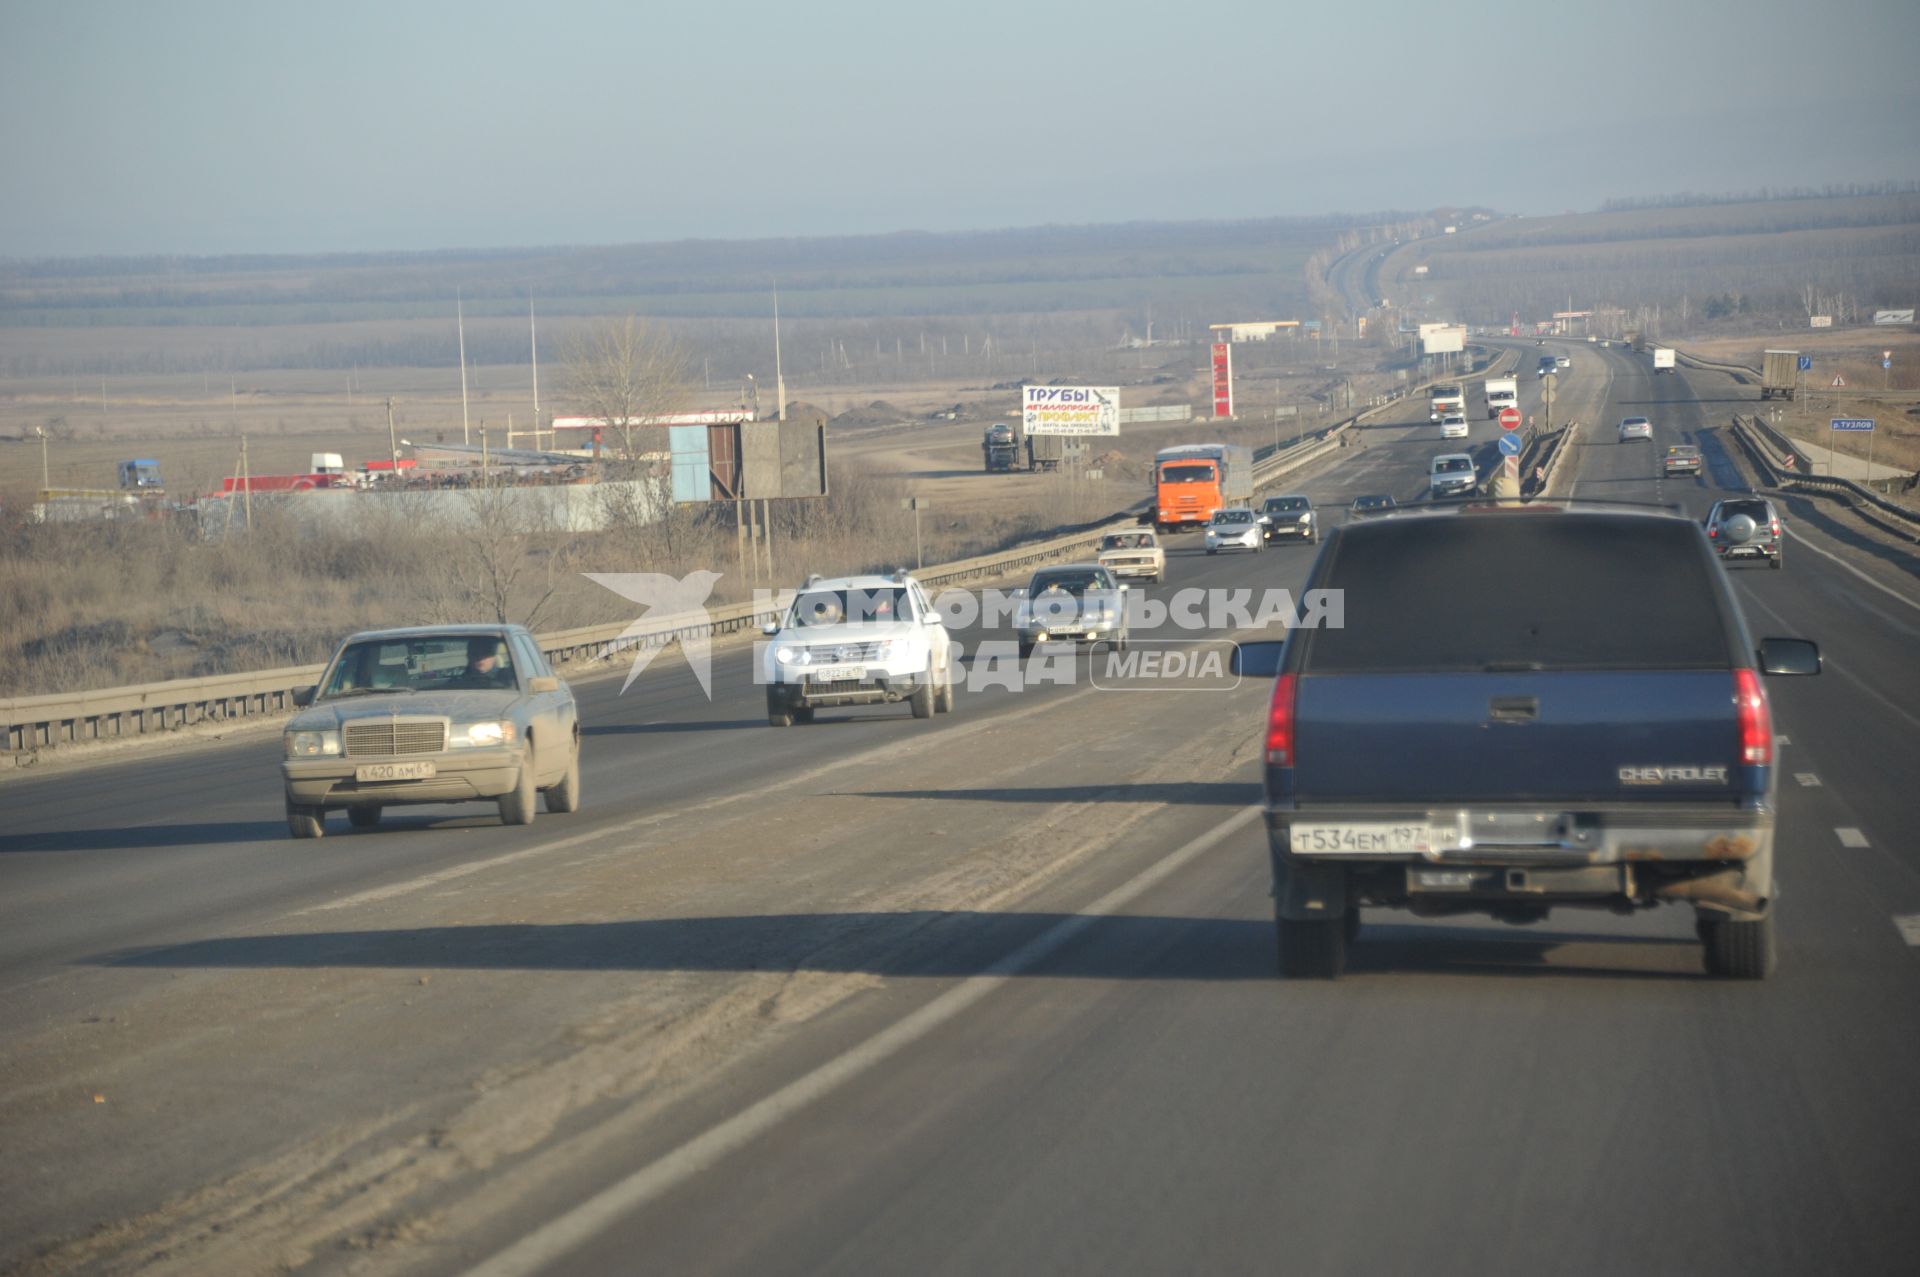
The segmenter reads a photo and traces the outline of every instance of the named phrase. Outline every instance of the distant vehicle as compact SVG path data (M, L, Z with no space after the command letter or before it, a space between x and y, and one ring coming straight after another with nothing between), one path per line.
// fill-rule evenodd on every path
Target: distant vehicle
M889 576L873 575L833 578L809 577L779 621L770 623L761 631L768 637L762 667L770 726L779 727L811 723L818 708L907 702L916 720L953 710L955 703L955 676L949 632L918 581L903 570Z
M1699 474L1702 462L1700 447L1692 445L1675 445L1668 448L1663 459L1663 472L1669 475L1683 473Z
M1173 447L1156 453L1153 470L1155 528L1162 532L1208 524L1219 510L1251 500L1253 492L1252 451L1245 446L1214 443Z
M1517 407L1518 399L1518 381L1516 377L1488 378L1484 384L1488 419L1496 419L1503 408Z
M1676 353L1673 348L1657 347L1652 351L1653 369L1656 374L1663 373L1671 373L1675 371Z
M1732 498L1715 502L1703 524L1710 544L1723 562L1757 559L1766 561L1775 570L1783 567L1783 528L1779 514L1770 501L1760 498Z
M1465 393L1459 385L1437 385L1430 391L1430 421L1438 421L1448 415L1462 415L1465 410Z
M1624 442L1634 439L1643 439L1651 441L1653 437L1653 430L1649 418L1636 416L1623 419L1618 428L1618 442Z
M1165 570L1165 552L1155 532L1142 530L1106 534L1102 539L1097 562L1119 578L1140 578L1156 584L1163 579Z
M158 461L150 459L121 460L117 465L118 485L120 489L133 491L160 490L164 489Z
M376 826L386 805L494 801L503 824L526 825L535 819L535 794L544 794L548 812L571 813L580 806L580 728L573 694L551 670L531 633L516 625L463 625L367 631L348 636L330 660L318 684L295 693L295 703L303 708L284 727L282 771L289 831L295 839L321 838L327 811L345 809L354 828Z
M1563 371L1570 370L1572 364L1569 356L1563 354L1556 356L1555 361L1556 368Z
M1016 592L1015 626L1020 655L1026 657L1041 643L1107 644L1110 650L1124 650L1128 637L1125 601L1126 586L1117 581L1111 571L1097 562L1046 567L1035 573L1025 588Z
M1762 382L1762 399L1784 398L1790 401L1794 398L1799 375L1799 352L1790 350L1765 350L1763 357Z
M1706 971L1722 977L1764 979L1775 966L1777 744L1763 677L1819 673L1819 648L1803 639L1751 640L1731 586L1693 523L1669 514L1533 506L1525 517L1466 506L1336 528L1304 585L1346 598L1343 626L1293 629L1283 644L1243 644L1237 659L1242 674L1278 667L1266 721L1264 788L1281 971L1288 976L1337 978L1360 928L1360 909L1400 909L1425 918L1482 913L1516 925L1541 922L1557 907L1630 911L1668 902L1692 909ZM1488 564L1498 564L1505 588L1488 593Z
M1252 509L1242 507L1219 510L1205 529L1205 549L1207 554L1212 555L1223 549L1246 549L1256 551L1262 549L1266 539L1263 527Z
M1470 427L1465 415L1452 415L1441 418L1441 439L1466 438L1470 436Z
M1011 472L1019 461L1020 449L1013 427L1005 423L997 423L988 427L984 433L982 443L984 472L988 473Z
M1016 428L1016 436L1030 472L1056 471L1064 459L1067 440L1064 436L1033 434L1027 433L1023 425Z
M1545 355L1540 358L1536 368L1536 378L1543 378L1549 375L1554 375L1558 370L1558 366L1552 355Z
M1350 518L1356 519L1369 517L1387 513L1398 509L1397 503L1391 495L1374 494L1355 497L1348 508Z
M1429 486L1433 497L1470 495L1478 489L1478 479L1473 460L1467 453L1440 455L1431 460Z
M1309 498L1303 495L1284 495L1267 498L1263 503L1259 516L1266 540L1293 539L1312 544L1318 544L1319 534L1317 519Z

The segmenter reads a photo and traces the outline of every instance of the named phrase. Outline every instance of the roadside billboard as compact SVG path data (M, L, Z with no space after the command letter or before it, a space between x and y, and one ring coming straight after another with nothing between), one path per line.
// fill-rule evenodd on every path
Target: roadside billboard
M1810 317L1810 328L1831 328L1833 325L1833 317L1830 315L1814 315Z
M1456 353L1463 352L1467 330L1463 327L1442 327L1433 332L1423 333L1421 340L1424 354Z
M1212 345L1212 395L1215 418L1231 418L1234 414L1230 344L1222 342Z
M1022 426L1027 435L1089 436L1118 436L1119 432L1120 395L1118 387L1073 387L1024 385L1023 390Z
M1874 325L1909 325L1915 322L1915 308L1905 308L1903 309L1889 309L1877 310L1874 314L1873 321Z

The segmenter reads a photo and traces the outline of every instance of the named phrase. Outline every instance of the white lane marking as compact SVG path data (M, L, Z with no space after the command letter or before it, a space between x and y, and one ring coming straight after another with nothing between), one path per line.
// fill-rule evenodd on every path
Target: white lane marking
M1200 835L1084 909L1060 922L976 976L972 976L881 1032L721 1122L540 1227L470 1270L470 1277L519 1277L545 1269L603 1230L754 1141L796 1113L928 1035L1073 939L1097 920L1114 913L1259 817L1260 808L1248 807Z
M1893 920L1902 937L1909 946L1920 947L1920 914L1895 916Z
M1867 848L1870 844L1862 831L1854 827L1836 827L1835 833L1843 847L1856 849Z
M1836 555L1815 545L1806 537L1800 534L1790 525L1783 524L1784 530L1798 543L1810 551L1824 557L1867 584L1911 607L1920 610L1920 602L1905 595L1878 580Z
M1802 787L1823 787L1817 775L1813 773L1796 773L1795 778Z
M1782 734L1776 736L1776 746L1784 747L1790 745L1791 741L1788 735Z

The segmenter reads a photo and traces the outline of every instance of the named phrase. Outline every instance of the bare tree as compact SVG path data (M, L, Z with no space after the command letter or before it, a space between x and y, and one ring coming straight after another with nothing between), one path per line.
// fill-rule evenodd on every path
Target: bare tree
M647 419L680 410L685 403L694 370L686 349L660 328L630 315L621 320L606 321L584 330L568 342L564 350L566 394L584 415L599 419L618 435L622 459L631 462L642 452L661 449L636 447Z

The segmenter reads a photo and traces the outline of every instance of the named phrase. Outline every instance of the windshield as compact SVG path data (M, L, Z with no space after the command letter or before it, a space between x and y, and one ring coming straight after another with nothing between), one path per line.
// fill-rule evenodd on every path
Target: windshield
M1100 590L1110 588L1103 574L1088 572L1060 572L1037 574L1031 583L1030 592L1036 595L1050 591L1064 592L1078 597L1091 590Z
M1140 533L1127 533L1125 534L1112 534L1103 538L1101 547L1102 551L1111 550L1149 549L1155 544L1150 534Z
M1434 465L1434 473L1441 474L1467 472L1473 469L1470 459L1463 457L1437 459Z
M1291 497L1270 499L1265 504L1264 508L1267 512L1282 513L1303 511L1309 508L1309 503L1305 498Z
M475 636L454 634L371 640L352 643L341 653L317 699L390 692L397 693L454 689L512 689L518 687L508 646L500 635Z
M1192 483L1213 482L1216 476L1213 463L1199 463L1167 464L1160 468L1160 481L1164 483Z
M1216 513L1212 521L1216 525L1238 524L1251 522L1254 517L1251 511L1245 510L1223 510Z
M799 628L892 621L912 619L907 587L895 586L866 589L814 590L803 591L796 599L789 615L789 625Z

